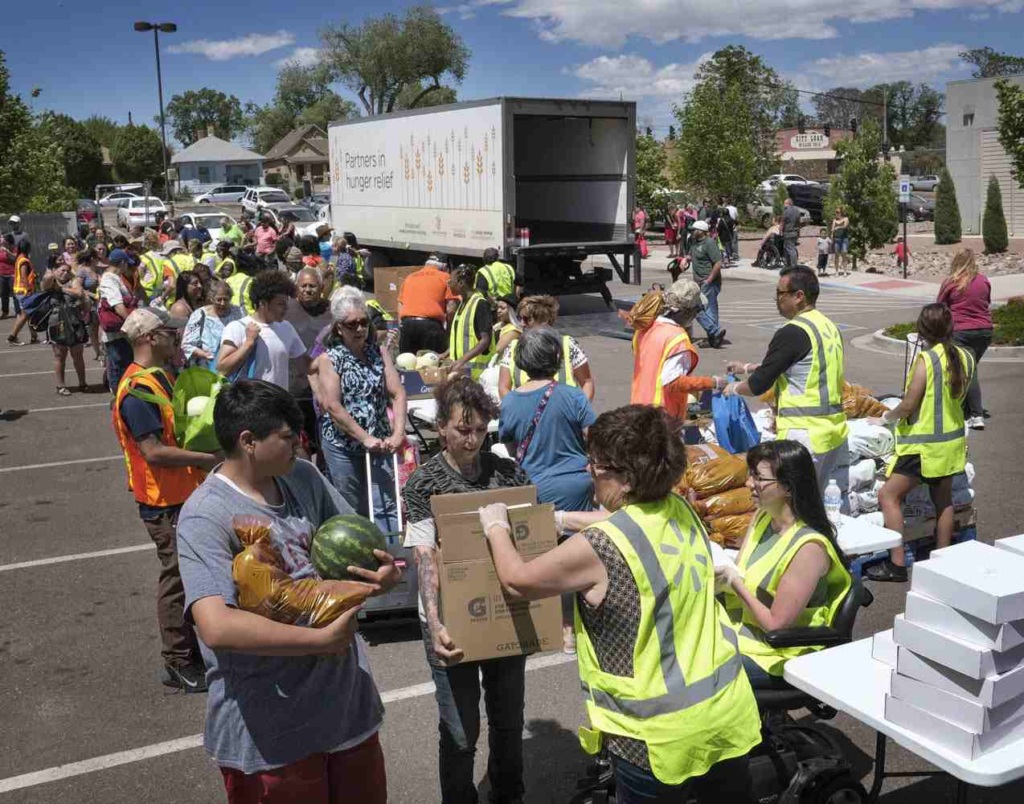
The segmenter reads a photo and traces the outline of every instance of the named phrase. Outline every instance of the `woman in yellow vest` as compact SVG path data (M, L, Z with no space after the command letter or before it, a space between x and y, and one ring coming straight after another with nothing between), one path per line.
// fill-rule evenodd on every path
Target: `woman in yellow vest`
M517 341L521 336L523 328L516 311L517 301L514 296L504 296L496 299L495 314L496 321L494 327L497 344L493 352L492 362L499 360L513 341Z
M952 497L953 476L964 471L967 456L965 425L962 406L975 370L975 355L968 349L955 345L952 313L944 303L928 304L921 310L916 327L921 348L909 374L902 403L873 423L887 425L895 423L895 458L889 468L889 476L879 494L879 502L884 518L885 527L902 534L904 525L902 506L906 495L923 482L927 485L936 514L936 540L938 548L951 545L954 527L954 513ZM902 546L891 549L889 558L867 569L865 574L873 580L903 582L908 579L904 550Z
M455 362L450 371L456 375L468 366L472 378L477 381L489 362L493 336L491 311L485 297L475 289L476 267L463 264L454 270L449 281L449 287L453 293L461 298L449 331L449 349L446 356Z
M584 750L592 754L606 747L614 765L617 802L686 801L691 796L702 802L751 802L747 754L761 739L757 707L738 652L736 634L720 621L720 607L714 598L714 571L707 533L689 504L671 491L686 468L680 421L651 406L631 405L601 415L588 432L588 450L596 500L611 514L525 564L512 542L505 506L497 503L479 511L502 586L512 598L539 599L576 592L576 629L578 661L590 725L579 730Z
M853 583L819 492L815 466L810 452L796 441L783 440L759 444L747 453L748 479L746 484L759 508L734 564L715 570L723 593L725 623L737 634L744 664L754 689L777 686L787 660L820 648L812 646L774 649L765 642L764 633L782 628L829 626Z

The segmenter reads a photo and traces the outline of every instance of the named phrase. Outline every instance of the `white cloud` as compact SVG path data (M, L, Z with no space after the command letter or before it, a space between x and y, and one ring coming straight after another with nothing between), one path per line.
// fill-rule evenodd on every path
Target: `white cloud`
M603 97L631 99L654 98L673 100L681 100L683 95L691 90L695 82L693 76L703 61L709 58L710 54L704 54L695 61L687 64L673 63L656 68L650 60L636 55L601 56L573 68L568 72L589 84L583 94L587 97Z
M317 63L320 56L320 49L315 47L300 47L293 50L293 52L287 57L277 60L273 65L279 68L291 64L306 67Z
M295 41L295 34L282 30L269 34L260 34L254 33L228 40L194 40L168 46L168 52L175 54L198 54L215 61L223 61L245 56L257 56L273 50L293 45Z
M915 83L929 83L950 73L967 69L958 55L968 48L960 44L940 44L918 50L893 52L867 52L816 59L805 72L790 76L798 85L825 88L837 86L864 87L879 83L906 80Z
M839 37L838 22L865 23L909 17L920 11L962 9L981 14L985 9L1008 12L1018 11L1024 0L734 0L725 4L703 0L647 0L641 3L629 3L622 0L471 0L454 8L470 13L485 5L501 6L503 15L534 21L541 39L552 42L571 40L599 46L619 48L631 35L659 44L680 41L697 42L711 36L746 37L764 40L801 39L830 39Z

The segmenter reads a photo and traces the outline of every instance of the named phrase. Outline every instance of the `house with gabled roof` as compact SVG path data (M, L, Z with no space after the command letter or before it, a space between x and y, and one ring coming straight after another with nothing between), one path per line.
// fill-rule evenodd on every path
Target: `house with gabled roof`
M268 176L276 174L280 177L275 183L290 189L299 188L306 179L311 183L313 192L329 188L329 165L327 133L316 124L307 124L293 129L269 150L265 157L265 170Z

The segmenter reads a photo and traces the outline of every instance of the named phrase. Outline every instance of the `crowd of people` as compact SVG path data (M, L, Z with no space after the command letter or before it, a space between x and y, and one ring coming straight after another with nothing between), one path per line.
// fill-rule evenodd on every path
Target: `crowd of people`
M830 479L846 488L850 462L843 408L844 346L841 330L816 307L820 291L816 270L797 265L780 274L774 297L783 321L759 363L729 361L730 378L696 374L701 355L691 332L699 322L712 349L723 345L716 311L723 264L734 251L735 209L721 201L698 210L671 208L674 254L688 274L644 295L625 317L634 330L630 405L596 415L597 378L580 343L558 332L558 300L525 294L515 270L489 248L478 267L435 256L405 278L393 312L363 293L371 268L354 235L334 238L328 225L312 239L275 229L270 220L226 222L219 242L171 221L111 239L98 227L51 249L44 271L14 218L0 254L0 290L14 292L15 345L24 326L49 338L61 395L68 355L85 391L85 346L104 364L114 430L126 457L128 484L160 562L157 601L165 684L187 692L209 692L205 746L220 768L229 801L386 802L387 773L378 735L384 712L352 609L322 629L286 625L240 609L231 563L241 546L232 518L241 514L266 518L288 574L297 579L315 575L308 551L313 533L334 514L357 512L393 533L404 508L404 545L415 553L421 632L439 710L438 772L443 802L477 802L473 770L484 698L492 802L524 801L525 656L470 662L444 626L439 598L438 538L430 503L433 495L535 485L539 501L554 504L559 546L525 563L513 545L506 508L496 503L478 511L499 579L510 599L563 598L563 650L577 655L589 722L580 732L585 751L610 755L619 801L751 800L748 757L762 737L754 690L779 686L785 661L815 648L772 648L763 635L780 627L829 625L853 583L821 496ZM951 478L965 466L965 425L985 426L976 366L993 337L987 283L968 250L958 255L937 302L922 309L917 328L921 344L902 402L883 419L896 427L896 460L880 497L887 527L902 531L902 498L919 483L927 484L937 513L939 546L952 538ZM749 398L775 390L777 438L747 452L747 484L758 509L734 564L716 567L705 528L687 500L674 492L686 467L683 427L691 397L708 390ZM428 351L444 360L446 378L434 390L438 452L422 460L402 487L392 457L406 444L407 398L395 355ZM225 378L214 408L215 452L180 447L171 399L179 369L205 367ZM403 574L392 557L379 551L380 569L357 572L375 595L392 590ZM901 548L869 574L879 581L906 581ZM52 306L40 327L41 298Z

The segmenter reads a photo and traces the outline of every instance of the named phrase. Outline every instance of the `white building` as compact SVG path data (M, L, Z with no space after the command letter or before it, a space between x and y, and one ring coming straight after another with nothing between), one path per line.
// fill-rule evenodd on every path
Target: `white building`
M258 185L263 183L263 170L264 156L248 150L234 143L223 140L210 133L171 157L171 165L177 169L178 189L196 193L204 192L214 186L223 184Z
M947 83L945 104L947 119L946 149L947 165L956 190L964 234L980 234L989 177L995 175L1000 185L1004 211L1010 236L1024 236L1024 189L1010 175L1010 158L999 143L997 129L998 103L994 85L997 79L983 78ZM1024 76L1008 77L1009 82L1024 85Z

